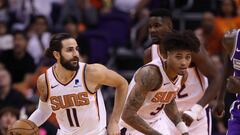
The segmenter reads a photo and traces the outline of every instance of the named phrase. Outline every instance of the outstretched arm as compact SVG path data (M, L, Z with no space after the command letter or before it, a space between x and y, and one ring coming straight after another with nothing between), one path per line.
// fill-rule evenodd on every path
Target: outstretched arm
M50 107L47 102L48 96L48 91L46 81L45 75L43 73L38 79L37 84L37 88L40 94L40 98L38 107L32 114L29 118L30 121L34 122L37 126L41 126L49 117L51 115L52 111Z
M124 104L127 96L128 86L128 82L121 76L115 72L106 68L105 66L98 64L91 64L93 65L89 65L85 68L87 68L86 74L87 76L87 80L89 80L95 84L100 85L106 85L111 87L115 87L116 89L114 105L111 117L109 123L108 128L108 132L110 135L113 134L118 134L120 131L118 127L118 125L123 109Z
M218 91L220 91L221 87L221 75L219 74L220 70L220 69L217 68L209 57L204 47L201 44L200 49L201 50L197 53L193 53L192 56L192 60L196 66L200 71L200 72L208 78L209 84L206 90L205 91L204 95L196 104L192 106L190 110L184 111L183 116L182 114L183 122L184 120L189 127L193 121L196 120L199 114L206 105L217 96Z
M193 53L192 58L193 56L193 61L196 65L196 66L200 71L200 72L208 78L209 84L203 97L199 100L197 104L201 106L202 107L206 106L207 104L217 96L218 91L220 91L221 87L221 74L219 74L220 70L215 66L213 62L208 55L204 47L201 45L199 53Z
M218 92L217 104L214 106L213 110L213 114L218 117L222 117L224 113L225 105L224 100L226 91L227 81L227 77L231 75L233 73L233 69L232 62L231 63L229 55L231 55L233 50L233 45L234 47L236 33L233 31L229 31L224 34L224 37L222 41L222 44L225 50L224 59L224 72L222 77L221 78L222 83L222 87L219 93ZM235 91L230 91L231 87L230 90L228 87L230 93ZM234 90L236 89L231 89ZM229 85L228 86L229 88Z
M160 88L162 80L162 77L160 73L158 68L154 66L146 66L141 69L138 72L135 77L135 80L136 82L133 88L132 89L130 94L128 98L123 112L122 119L129 125L140 132L150 135L161 135L161 134L147 124L137 113L139 109L140 109L144 102L147 94L149 92L157 89Z

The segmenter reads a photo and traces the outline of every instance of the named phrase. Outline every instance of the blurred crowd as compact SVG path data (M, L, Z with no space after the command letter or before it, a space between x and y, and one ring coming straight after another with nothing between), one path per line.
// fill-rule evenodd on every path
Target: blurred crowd
M212 0L211 4L208 0L184 0L182 1L172 0L75 0L0 0L0 135L6 133L6 128L19 118L26 118L35 110L38 100L38 94L36 88L36 81L39 75L45 72L45 70L55 62L44 57L44 53L49 44L52 33L65 32L69 33L77 39L80 49L81 61L88 63L101 63L115 70L121 74L127 79L130 80L135 70L143 64L142 60L143 50L150 45L151 41L149 38L147 26L149 13L154 9L159 8L166 8L171 10L173 14L174 27L177 31L186 28L194 30L202 45L204 45L209 55L218 67L222 68L224 51L221 45L221 40L225 31L234 28L240 28L240 0ZM224 134L227 129L226 125L227 119L231 116L227 113L223 119L214 118L213 131L213 135L217 135ZM53 116L40 128L40 135L51 135L56 133L58 127ZM111 110L114 96L109 87L103 87L103 93L106 101L107 110ZM226 104L226 113L229 109L229 107L236 96L227 93ZM184 16L180 17L177 15L190 15L190 17ZM183 21L187 22L183 28ZM109 115L112 112L108 111Z

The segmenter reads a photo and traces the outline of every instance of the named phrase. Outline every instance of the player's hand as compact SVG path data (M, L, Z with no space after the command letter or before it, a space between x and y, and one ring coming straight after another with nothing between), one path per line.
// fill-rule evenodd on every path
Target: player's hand
M202 111L203 107L201 105L197 104L194 105L190 108L192 109L183 112L182 119L188 127L189 126L190 126L192 122L196 120L200 112Z
M236 77L232 76L230 76L227 80L227 85L226 85L228 92L233 93L239 93L240 91L240 79Z
M194 120L191 116L185 113L183 113L182 116L182 121L189 127ZM189 112L190 112L190 111L189 110Z
M214 116L218 118L222 118L224 116L225 110L225 105L224 100L218 100L214 106L213 104L213 110L212 111Z
M117 122L113 121L115 122L110 122L107 129L108 135L120 135L120 130Z

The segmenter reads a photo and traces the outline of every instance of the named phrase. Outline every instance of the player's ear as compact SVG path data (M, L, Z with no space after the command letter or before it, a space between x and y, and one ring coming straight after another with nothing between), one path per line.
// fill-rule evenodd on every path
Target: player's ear
M53 55L56 60L60 59L60 53L57 51L53 51Z

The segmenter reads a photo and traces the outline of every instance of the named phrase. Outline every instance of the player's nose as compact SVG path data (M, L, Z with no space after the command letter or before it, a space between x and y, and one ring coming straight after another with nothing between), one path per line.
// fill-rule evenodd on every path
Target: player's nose
M181 63L181 67L187 67L188 61L183 59L183 61L182 59L180 65Z
M74 52L73 50L73 56L75 57L79 57L79 53L76 49Z

